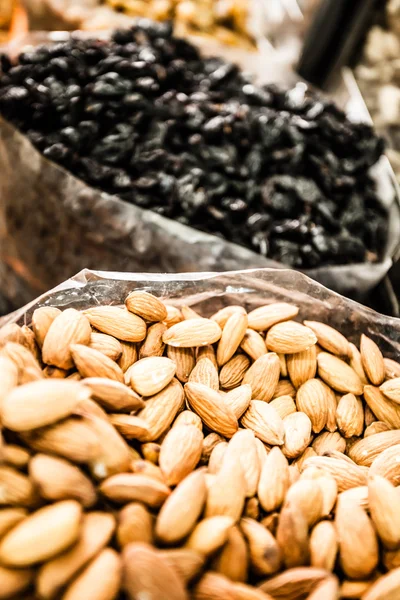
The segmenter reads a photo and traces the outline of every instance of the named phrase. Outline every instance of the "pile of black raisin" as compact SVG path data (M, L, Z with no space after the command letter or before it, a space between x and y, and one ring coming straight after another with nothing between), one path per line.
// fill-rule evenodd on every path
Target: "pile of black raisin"
M234 65L218 58L203 58L195 47L186 41L173 37L170 24L142 20L133 29L115 32L111 41L72 39L66 42L42 47L22 54L14 64L5 56L1 56L0 113L19 128L44 155L67 169L90 185L169 218L219 236L291 266L301 268L379 260L384 247L387 215L379 203L369 169L383 153L383 144L368 125L351 123L334 104L309 92L302 83L287 91L271 86L258 87Z

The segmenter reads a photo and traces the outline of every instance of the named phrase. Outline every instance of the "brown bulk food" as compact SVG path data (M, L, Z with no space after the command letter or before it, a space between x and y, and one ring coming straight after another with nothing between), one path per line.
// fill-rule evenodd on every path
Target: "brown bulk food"
M25 327L18 326L16 314L0 331L0 359L1 397L0 598L26 600L335 600L343 597L367 600L398 600L400 596L400 411L397 380L385 372L378 327L395 339L399 324L336 296L296 273L266 271L176 278L169 282L162 276L147 282L129 275L119 280L87 273L51 293L25 311ZM129 335L138 339L125 374L117 363L120 354L109 355L110 343L91 348L92 336L101 331L121 345L128 343L119 316L131 317ZM242 338L253 330L264 342L264 352L257 358L243 349ZM156 325L162 325L162 346L148 342ZM293 395L276 395L278 386L293 383ZM356 369L351 364L359 345L361 360ZM101 301L125 302L126 307L100 305ZM229 390L221 385L230 364ZM62 444L54 434L64 426Z

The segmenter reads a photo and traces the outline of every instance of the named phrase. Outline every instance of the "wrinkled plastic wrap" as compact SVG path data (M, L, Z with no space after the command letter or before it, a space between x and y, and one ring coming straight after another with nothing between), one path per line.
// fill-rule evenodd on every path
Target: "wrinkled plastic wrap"
M290 302L301 308L297 320L320 320L338 329L350 340L358 345L361 333L365 333L378 343L385 356L400 360L400 319L385 316L331 291L300 273L291 270L257 269L216 273L187 273L179 274L125 273L94 271L85 269L76 275L17 311L0 319L0 327L13 321L21 325L30 325L33 311L40 306L55 306L61 309L74 308L80 310L99 305L121 305L130 291L139 290L150 292L161 298L165 303L179 307L183 305L192 307L203 316L210 316L219 309L231 304L242 305L249 311L261 305L277 302Z
M198 231L89 187L59 166L46 160L15 128L0 118L0 291L13 308L23 305L39 294L63 281L82 268L106 269L124 271L152 272L221 271L242 268L269 267L284 268L282 265L237 245ZM308 275L345 295L362 298L386 275L400 241L400 218L398 196L388 161L384 158L373 168L382 201L388 212L388 229L387 244L382 262L373 264L324 267L307 271ZM219 54L253 72L260 83L275 81L292 85L297 81L295 75L284 67L276 53L251 54L242 51L207 45L203 50L205 54ZM362 119L364 109L342 81L340 105ZM31 38L31 43L65 39L66 34L58 32L49 36L41 35ZM26 46L26 42L10 49L13 54Z

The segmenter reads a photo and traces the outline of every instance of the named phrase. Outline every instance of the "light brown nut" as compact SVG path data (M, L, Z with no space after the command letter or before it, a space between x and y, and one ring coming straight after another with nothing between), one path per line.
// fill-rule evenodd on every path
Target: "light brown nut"
M4 536L0 543L0 560L5 565L17 567L29 566L49 559L67 548L76 541L79 535L81 525L82 509L80 504L73 500L66 500L42 508L30 515Z
M18 372L18 384L21 385L34 381L43 379L44 375L38 362L31 352L23 345L12 342L7 342L1 352L2 356L11 360L17 368Z
M351 367L356 372L363 384L369 384L363 367L362 362L361 354L357 347L351 342L349 345L350 350L349 354L350 358L350 362L349 363Z
M400 405L397 404L387 399L378 388L370 385L364 386L364 397L367 404L378 420L379 420L387 424L391 429L400 429Z
M363 436L365 438L378 433L381 433L390 429L388 425L387 424L380 421L375 421L365 428Z
M43 343L42 354L43 361L47 364L56 366L63 369L69 369L73 367L74 363L71 353L71 344L81 344L86 345L90 343L91 335L91 329L89 320L85 315L76 310L71 308L64 311L57 316L51 324L48 330Z
M13 468L8 466L0 465L0 484L1 488L0 505L21 506L31 507L36 505L38 501L38 495L31 480L25 475Z
M221 442L214 447L210 455L207 472L210 474L214 474L218 473L222 466L224 458L228 444L227 442Z
M328 325L324 323L316 321L304 321L304 325L312 329L316 336L317 336L318 344L329 353L344 357L348 357L350 353L349 343L345 337L340 332Z
M220 341L219 341L217 349L217 362L219 366L225 365L233 356L241 343L246 332L248 321L247 314L239 312L233 314L227 321L223 329Z
M181 308L181 312L184 320L194 319L203 318L195 310L188 306L182 306Z
M164 357L148 357L140 360L133 364L130 370L130 384L137 393L143 396L153 396L165 388L171 381L175 375L176 367L175 363L171 359Z
M264 462L261 472L258 487L258 497L261 504L266 512L271 512L280 508L283 502L289 487L289 466L286 458L278 447L273 447Z
M167 329L166 323L159 322L161 323L156 323L150 326L147 331L147 335L140 348L139 353L139 359L150 357L162 357L164 352L165 345L162 340L163 335Z
M212 432L204 438L203 443L203 447L201 459L201 464L207 464L210 458L211 453L216 446L221 443L226 441L224 438L216 433Z
M296 391L292 384L288 380L282 379L279 381L272 399L273 399L277 398L281 396L288 395L294 398L295 398L296 394Z
M318 600L323 598L325 600L335 600L338 598L339 590L339 582L337 578L333 576L327 578L317 585L313 592L308 596L308 600Z
M285 456L289 458L296 458L301 455L309 444L311 439L311 431L312 425L308 416L300 411L289 415L283 419L284 433L284 443L282 449Z
M321 485L316 481L312 479L301 478L291 485L287 492L283 506L283 509L288 506L298 508L306 520L308 527L311 527L322 518L324 512L323 507L323 495Z
M83 598L90 598L94 600L114 600L119 592L121 581L122 569L121 560L117 552L111 548L107 548L100 552L100 553L78 576L69 586L66 590L63 596L63 600L79 600Z
M226 461L233 461L241 464L246 486L246 497L251 498L256 494L261 470L261 466L258 454L256 440L254 433L250 430L238 430L230 440L225 456Z
M36 454L29 463L29 474L31 479L37 488L42 498L53 501L72 499L78 501L86 508L92 506L97 501L97 496L95 488L93 484L90 480L79 468L63 459L44 454Z
M25 384L14 389L3 401L2 414L3 426L15 431L26 431L49 425L70 415L79 404L90 397L90 391L79 382L67 380L41 380Z
M216 368L211 360L207 358L200 358L197 362L190 374L188 381L192 383L199 383L209 387L210 388L217 391L219 390L219 383L218 372Z
M221 309L216 313L209 318L217 323L223 329L228 320L232 315L237 314L246 314L244 307L236 305L230 305Z
M92 429L101 443L99 454L90 463L91 475L97 479L103 479L112 475L125 472L129 469L132 456L131 449L123 438L109 421L94 415L90 415L90 425Z
M150 461L135 457L132 461L130 467L132 472L155 478L157 480L165 483L165 479L159 466L156 465Z
M282 554L282 559L287 569L304 565L309 564L309 544L307 520L301 509L297 506L291 503L285 503L281 511L276 534L276 538Z
M358 395L363 394L363 384L356 372L345 362L336 356L325 352L320 352L317 357L318 369L318 374L324 382L338 392L351 393Z
M204 435L196 425L186 425L184 426L175 426L169 431L161 444L159 459L159 463L166 482L170 486L175 486L194 470L200 459L202 451Z
M312 345L311 347L301 352L287 355L286 360L288 374L293 385L297 388L299 387L307 381L315 377L317 369L316 346Z
M101 493L114 502L125 503L134 501L141 502L150 507L156 508L162 505L170 493L169 487L153 478L139 474L125 473L121 473L110 477L102 482L100 486Z
M147 399L144 409L139 412L137 416L144 420L147 424L149 428L149 434L146 441L152 441L156 440L165 432L166 432L174 420L184 400L184 392L181 384L174 378L170 384L157 394Z
M110 421L121 435L125 438L141 441L145 441L149 435L149 428L145 420L136 416L120 414L113 414L109 416Z
M167 316L164 320L165 324L166 322L167 327L170 327L175 324L183 320L183 316L181 312L178 308L175 307L170 305L166 305L167 312Z
M321 469L336 480L339 492L352 488L365 485L367 481L368 469L357 465L351 461L346 460L346 458L343 454L343 459L329 456L322 456L312 457L306 460L303 466L303 470L305 470L309 467L316 467Z
M108 334L120 340L131 342L138 342L143 340L146 335L146 325L144 320L128 311L114 306L98 306L87 309L84 313L88 318L92 326L101 332Z
M395 444L379 453L373 461L370 467L370 474L379 475L389 480L393 485L398 486L400 483L400 444Z
M167 354L168 358L174 361L176 365L176 376L178 380L182 383L186 383L189 379L189 377L196 363L195 361L194 348L182 348L171 346L167 346Z
M393 360L388 358L384 358L385 372L385 378L388 379L392 379L398 377L400 377L400 364L397 362Z
M265 402L257 400L252 400L248 408L241 419L241 425L246 428L251 429L260 440L268 444L275 445L282 445L284 442L284 425L283 421L275 409Z
M363 596L363 600L395 600L399 597L400 589L400 567L399 567L380 577L367 589Z
M180 413L175 420L172 425L173 427L177 426L192 425L196 426L201 432L203 428L202 422L199 416L195 413L189 410L185 410Z
M25 345L26 343L26 338L22 329L18 324L14 323L9 323L5 325L0 329L0 346L4 346L8 342L13 342L18 344Z
M336 508L335 523L338 536L340 563L346 575L351 578L360 579L366 578L370 576L378 564L378 542L374 528L369 518L364 510L356 503L340 496Z
M218 341L221 337L222 333L221 329L217 323L208 319L199 318L197 319L191 319L183 321L174 325L167 330L163 336L163 340L166 344L178 347L195 347L208 345Z
M138 291L134 291L129 294L125 300L125 305L129 312L134 313L146 321L153 322L162 321L167 318L167 310L163 302L152 294L140 290Z
M252 360L256 360L265 354L266 354L267 350L264 338L260 334L255 331L251 329L247 329L242 341L240 347Z
M246 492L246 481L241 463L233 455L225 457L221 469L214 475L214 480L208 489L205 512L205 518L219 515L231 517L236 523L240 518L244 507Z
M237 600L237 596L235 592L234 584L226 577L218 573L207 571L197 583L193 591L193 595L192 596L193 600Z
M183 548L175 548L160 550L159 553L177 573L186 584L200 574L204 566L205 560L203 556L196 552L187 548L181 547Z
M138 359L138 355L137 346L135 343L120 341L122 352L121 356L118 361L118 364L123 372L124 374L128 370L131 365Z
M82 377L85 378L98 377L107 378L124 383L124 376L122 371L118 364L97 350L81 344L71 344L70 349L76 367Z
M285 571L267 580L260 585L262 590L270 594L274 598L283 600L298 600L304 597L308 594L324 579L330 574L324 569L313 567L297 567Z
M18 370L17 366L11 359L6 356L0 356L0 376L1 380L0 399L0 414L1 416L3 402L6 397L18 384Z
M45 306L37 309L33 312L32 319L32 328L35 335L36 341L40 348L43 346L44 340L49 329L52 323L61 313L59 309L55 307L49 307Z
M190 382L185 385L185 393L191 407L202 419L206 426L220 434L227 437L231 437L237 431L238 427L237 419L229 405L225 403L218 392L202 384Z
M382 354L376 343L366 335L361 334L360 349L362 364L365 372L370 382L374 385L380 385L383 383L385 376L385 367Z
M381 476L371 474L368 480L368 500L370 515L378 535L385 547L390 550L397 550L400 546L400 511L399 513L400 497L398 491L391 483Z
M345 439L341 436L339 432L324 432L319 435L313 440L312 447L318 455L322 456L329 451L335 450L344 453L346 449L346 443Z
M214 348L211 344L208 344L208 345L197 347L196 352L196 361L200 361L203 358L208 358L213 363L214 367L218 370L218 367L216 359L216 354Z
M374 436L369 436L355 443L351 448L348 454L353 461L360 465L370 467L375 459L385 450L397 444L400 444L400 430L391 430L375 434Z
M266 341L267 348L271 351L286 354L290 354L302 352L306 350L316 343L317 339L313 331L309 328L294 321L288 321L271 326L267 334Z
M400 377L396 377L388 380L379 387L384 396L395 403L400 404Z
M0 539L10 530L27 516L27 510L23 508L2 508L0 511Z
M90 389L92 397L104 408L111 411L121 411L125 412L132 411L136 411L144 407L145 403L133 390L124 384L107 378L95 377L82 379L82 384Z
M296 397L296 403L298 410L306 414L311 419L312 428L315 433L319 433L325 426L328 418L328 403L326 391L324 387L318 379L309 379L298 389Z
M299 310L297 306L286 303L272 303L272 304L259 307L255 309L248 314L249 323L249 327L258 331L264 331L271 328L275 324L294 318L298 314Z
M328 406L328 416L326 426L327 431L334 433L337 429L336 413L337 407L337 398L335 393L330 386L321 380L320 380L325 389L327 398Z
M203 470L196 470L181 481L163 505L157 518L155 531L157 538L166 544L175 544L183 539L192 531L204 508L207 495L207 490L205 480L205 475Z
M228 404L238 420L244 413L248 408L250 404L252 392L250 384L243 384L233 389L226 393L223 397L224 403Z
M356 398L353 394L345 394L339 401L337 406L336 415L337 424L339 429L345 438L349 438L353 436L359 436L362 434L364 426L364 414L363 405L360 399Z
M292 397L288 395L284 395L274 399L269 403L278 413L282 419L283 419L290 414L296 412L296 406Z
M95 332L91 332L89 347L93 348L101 352L112 360L117 361L121 357L122 353L122 349L121 342L115 338L109 335L101 333Z
M273 352L264 355L257 359L247 371L243 379L242 384L251 384L252 394L252 398L256 400L261 400L268 403L272 398L278 383L280 375L280 365L278 356Z
M123 587L126 592L128 597L132 600L139 598L150 598L153 600L188 600L188 595L185 589L183 582L178 573L172 566L164 556L149 545L141 543L134 543L125 547L122 554L123 568Z
M21 597L21 594L33 583L35 574L32 569L12 569L0 566L0 600L8 600L6 599Z
M214 516L201 520L196 526L186 542L185 547L196 551L203 555L207 556L215 552L224 545L228 538L229 533L235 521L229 516Z
M240 527L247 541L249 549L249 558L252 569L260 576L270 575L279 571L281 564L281 553L277 541L271 533L262 525L253 519L243 518L240 522Z
M137 502L133 502L126 505L119 513L118 518L117 535L118 545L122 548L131 543L137 542L152 543L153 541L153 522L154 518L143 504Z
M250 360L245 354L237 354L227 362L222 368L219 375L219 379L221 387L227 389L231 389L240 385L244 376L250 365Z
M317 455L316 451L312 448L313 447L308 446L301 455L297 458L293 460L292 465L294 465L301 471L303 467L304 462L309 458ZM319 435L323 435L325 434L321 434ZM317 436L317 438L319 437L321 436Z
M248 559L247 544L239 527L235 526L230 530L227 541L225 545L219 554L215 559L213 563L213 568L219 573L230 579L231 581L240 582L244 582L247 580L248 572Z
M329 571L333 571L338 550L338 545L337 534L334 525L329 521L322 521L314 526L310 536L310 561L312 566L321 568Z

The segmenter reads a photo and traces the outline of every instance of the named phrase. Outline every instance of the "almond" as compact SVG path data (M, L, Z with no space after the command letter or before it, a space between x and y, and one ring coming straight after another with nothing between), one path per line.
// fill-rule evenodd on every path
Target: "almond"
M191 372L189 378L189 382L194 383L199 383L209 387L214 390L219 391L219 383L218 372L213 363L210 359L206 358L202 358L198 360L195 366Z
M174 325L167 330L163 337L163 340L166 344L178 347L195 347L208 345L218 341L221 337L222 332L221 329L217 323L208 319L198 318L183 321Z
M288 373L291 381L296 388L300 387L303 384L310 379L314 378L317 370L316 350L316 346L312 345L311 347L301 352L288 355L286 360Z
M220 341L219 340L217 351L217 362L219 366L225 365L233 356L241 343L246 332L248 322L247 315L239 312L232 315L227 321L223 329Z
M120 340L131 342L138 342L143 340L146 335L146 325L143 319L126 310L113 306L97 306L84 311L92 326L101 332L108 334Z
M209 344L209 345L204 346L200 347L197 347L196 352L196 360L199 361L203 358L207 358L213 363L214 367L218 370L218 366L217 364L215 351L213 346Z
M143 401L132 389L120 382L106 378L98 377L92 377L82 380L82 384L89 388L94 399L102 406L106 409L112 411L136 411L146 406Z
M284 433L284 438L285 440L282 449L285 456L289 458L297 458L304 452L305 448L309 445L311 437L311 431L312 425L308 416L302 412L297 412L287 416L283 419Z
M110 422L91 414L90 419L90 424L101 443L101 451L90 464L91 472L94 477L98 479L103 479L117 473L121 473L129 469L131 458L131 450L126 442Z
M8 342L13 342L18 344L25 345L26 343L26 339L24 333L19 325L15 323L8 323L1 328L0 333L0 346L4 346Z
M144 475L165 483L165 479L161 470L159 466L156 465L148 460L143 460L140 458L134 458L131 463L131 468L132 472Z
M278 412L279 416L283 419L290 414L296 412L296 406L292 397L288 395L284 395L274 399L269 404Z
M370 474L379 475L389 480L393 485L398 486L400 483L400 444L395 444L379 453L372 463L370 469Z
M202 470L197 470L189 475L181 481L163 505L157 518L156 527L156 535L163 543L170 544L175 544L187 536L193 529L203 510L207 494L207 490L205 482L205 476Z
M336 412L336 417L338 428L347 439L353 436L359 436L362 434L364 423L364 412L362 402L352 394L345 394L339 401Z
M333 571L338 550L338 543L336 531L334 525L329 521L321 521L312 530L310 538L310 551L311 565L329 571Z
M193 425L197 427L201 432L203 428L202 421L198 415L189 410L184 410L178 415L174 422L172 426L174 427L183 425Z
M400 377L390 379L381 385L380 389L384 396L395 403L400 404Z
M182 348L171 346L167 346L167 354L168 358L174 361L176 365L176 376L178 380L182 383L188 382L190 374L195 366L194 348Z
M310 419L312 424L312 428L315 433L319 433L325 426L328 418L328 404L324 386L316 379L310 379L303 384L298 390L296 397L296 402L298 410L305 413Z
M250 404L252 394L252 390L250 384L245 384L239 386L225 394L223 398L225 404L229 405L238 420L244 413L248 408Z
M219 379L221 387L227 389L231 389L240 385L246 372L250 365L250 360L245 354L237 354L227 362L222 368L219 375Z
M100 486L100 491L108 498L115 502L123 503L135 501L143 503L152 508L156 508L162 505L170 493L169 488L161 482L144 475L127 473L121 473L110 477L102 482Z
M384 478L378 475L370 475L368 480L369 508L370 514L376 530L385 547L391 550L397 550L400 546L400 514L399 510L400 498L398 491L391 483Z
M396 444L400 444L400 430L391 430L379 433L373 436L369 436L355 443L350 450L348 454L353 461L360 465L370 467L375 459L385 450Z
M186 547L196 551L205 556L212 554L224 545L228 538L229 533L235 521L230 516L214 516L202 520L196 526L186 542Z
M248 543L250 561L252 568L258 576L266 575L270 575L279 571L281 564L281 554L277 542L271 533L259 523L253 519L245 518L240 520L240 527Z
M330 574L324 569L312 567L299 567L290 569L267 580L260 586L263 591L270 594L274 598L282 600L299 600L307 595L324 579Z
M181 308L181 312L184 319L185 320L202 318L195 310L188 306L182 306Z
M237 461L235 456L231 456L227 455L225 458L221 468L215 476L214 480L208 490L205 513L205 517L211 517L219 515L231 517L236 522L239 520L243 510L246 493L246 482L241 463Z
M124 374L128 370L130 366L135 363L138 357L137 347L136 344L128 342L120 341L121 349L122 347L122 352L121 356L118 360L118 364L123 372Z
M210 455L209 460L207 472L210 474L214 474L218 473L222 466L228 445L228 442L221 442L214 447Z
M361 335L360 348L361 358L365 373L372 384L377 386L383 383L385 376L385 367L382 354L375 342L364 334Z
M262 506L266 512L271 512L280 508L289 487L289 466L287 460L278 447L273 447L266 458L261 471L258 487L258 497Z
M243 379L243 384L250 384L252 389L252 398L266 402L269 402L272 398L278 383L280 375L280 365L278 355L272 352L264 355L256 360L246 373Z
M28 477L17 470L7 466L0 465L0 486L1 492L0 501L0 505L23 506L30 507L38 503L38 495L31 481Z
M337 432L323 432L314 439L312 446L316 453L321 456L330 451L335 450L344 453L346 449L346 442L344 438Z
M185 583L189 582L200 573L204 565L204 558L196 552L186 548L179 548L175 549L169 549L161 550L159 553L178 574Z
M167 357L148 357L138 361L130 368L130 383L133 389L142 396L152 396L165 388L171 381L175 375L176 367L175 363Z
M248 566L247 545L239 527L233 527L229 533L227 542L214 562L214 567L216 571L233 581L245 582L247 578Z
M379 420L385 423L390 427L394 429L400 429L400 406L397 404L385 398L379 388L369 385L364 387L364 397L366 402L371 410L378 419Z
M27 510L22 508L2 508L0 511L0 539L10 530L17 524L25 518L27 514Z
M363 366L362 362L361 353L353 343L349 344L350 353L349 351L350 360L350 364L351 368L356 372L363 384L368 384L368 382Z
M281 550L284 564L288 568L305 565L309 562L309 550L308 527L307 520L300 507L290 503L285 503L281 511L278 523L276 538L278 544Z
M318 373L325 383L338 392L351 393L358 395L363 394L363 385L357 373L345 362L334 355L322 352L317 356L318 369Z
M275 324L294 318L298 314L299 310L297 306L285 303L272 303L272 304L259 307L250 312L248 316L249 322L249 327L258 331L264 331L271 328Z
M246 314L245 310L242 306L233 305L229 306L226 306L210 317L210 319L214 321L223 329L228 320L232 315L237 314Z
M120 341L113 337L109 335L101 333L91 333L89 347L93 348L101 352L105 355L112 360L117 361L122 354L122 347Z
M380 421L375 421L365 428L363 436L365 438L375 434L390 430L389 426L387 424Z
M183 320L183 316L180 310L177 308L173 306L169 305L165 305L166 307L167 312L167 316L164 320L165 324L166 322L167 327L170 327L175 324Z
M16 567L28 566L51 558L67 548L76 541L79 535L82 513L81 505L77 502L72 500L66 500L42 508L29 516L13 528L0 542L0 558L3 564Z
M71 344L81 344L86 345L90 343L91 335L91 330L90 323L86 316L76 310L71 308L61 313L54 319L49 328L43 343L42 353L43 361L47 364L53 365L63 369L69 369L73 367L74 363L71 353Z
M162 443L159 458L159 464L164 475L167 485L174 486L184 479L190 472L194 470L200 459L202 452L203 438L203 434L196 425L174 426L167 434Z
M284 425L282 420L274 408L273 408L266 403L258 400L252 400L249 407L241 418L241 422L242 426L252 430L257 437L266 443L274 445L282 445L284 442Z
M7 343L2 350L2 356L11 360L17 368L18 372L18 384L22 385L26 383L43 379L43 374L38 362L31 352L26 348L23 345L11 342L7 342Z
M143 504L137 502L133 502L126 505L120 512L118 518L117 538L119 546L122 548L134 542L138 542L153 543L153 524L154 518Z
M287 321L272 326L267 333L266 341L267 347L270 351L285 354L291 354L305 351L317 342L317 339L313 331L309 328L294 321Z
M15 431L26 431L51 424L71 414L78 405L90 396L90 391L79 382L64 380L42 380L25 384L16 388L10 392L3 402L2 415L3 425Z
M0 417L1 417L3 401L7 396L18 384L18 370L17 366L11 359L6 356L0 356L0 377L1 381L0 400Z
M241 350L243 350L254 361L266 354L267 350L264 339L260 334L255 331L251 329L247 329L240 345Z
M97 377L108 378L123 383L124 379L123 373L120 367L112 360L97 350L81 344L71 344L70 350L77 369L83 378L90 377Z
M370 586L363 596L363 600L395 600L399 597L400 589L400 567L393 570L377 579L377 581Z
M350 352L349 343L345 337L337 330L327 324L316 321L304 321L304 325L310 328L315 334L317 336L318 344L328 352L340 356L345 357L349 356Z
M36 341L40 348L43 346L44 340L50 327L52 323L61 313L59 309L55 307L50 307L44 306L39 308L35 309L32 316L32 328L35 335Z
M164 352L165 345L162 340L162 338L167 328L166 324L160 322L152 325L148 328L147 335L140 348L139 355L139 359L150 357L162 357Z
M182 405L184 397L183 389L180 383L175 379L160 392L146 400L145 408L137 415L146 422L149 428L149 432L146 441L150 441L158 439L170 426L177 414L179 409Z
M94 600L114 600L119 592L121 581L121 573L122 569L120 557L115 550L108 548L100 553L78 576L67 589L63 597L64 600L79 600L83 598L91 598Z
M143 319L150 322L162 321L167 318L167 310L164 304L152 294L139 290L141 291L135 291L130 293L125 300L125 304L128 311L137 315Z
M141 441L145 441L149 437L150 431L146 421L139 417L130 415L114 414L110 416L110 421L121 435L125 438Z
M256 441L253 431L247 430L238 430L230 440L227 451L225 455L226 461L233 460L241 464L246 484L246 496L250 498L254 496L257 490L261 470L261 466L258 455Z
M385 372L385 377L386 379L390 379L398 377L400 377L400 364L397 362L393 360L388 358L384 358Z
M282 379L279 381L272 399L273 399L277 398L281 396L288 395L294 398L296 395L296 391L292 384L287 380Z
M191 407L202 419L206 426L226 437L231 437L237 431L238 427L237 419L229 405L224 402L218 392L202 384L189 382L185 386L185 390L186 396Z
M339 590L339 583L337 577L329 577L318 584L314 591L309 595L308 600L318 600L323 598L325 600L335 600L338 598Z
M365 485L367 481L368 470L365 468L357 465L351 461L346 460L343 454L343 459L340 459L329 456L322 456L312 457L306 460L303 467L304 470L311 466L313 466L321 469L334 478L338 486L338 491L340 492L351 488Z
M336 412L337 408L337 398L334 391L332 390L330 386L325 383L321 379L321 383L325 388L328 406L328 416L326 424L326 430L332 433L337 430Z
M34 582L34 571L31 569L11 569L1 566L0 567L0 599L7 599L13 597L21 597L21 594Z

